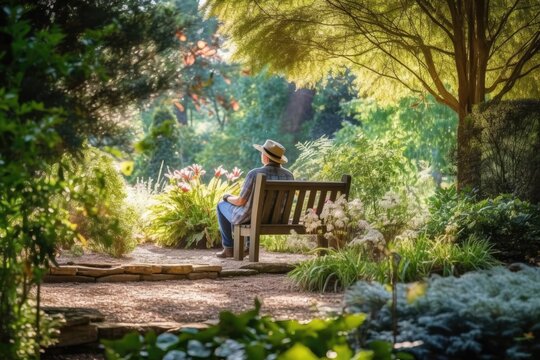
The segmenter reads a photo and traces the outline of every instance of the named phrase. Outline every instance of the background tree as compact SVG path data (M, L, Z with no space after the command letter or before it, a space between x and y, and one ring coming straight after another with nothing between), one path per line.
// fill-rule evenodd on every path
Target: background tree
M236 45L236 56L247 61L256 68L269 65L271 71L284 72L293 79L305 82L313 82L331 69L345 65L350 67L372 93L387 99L394 99L404 92L429 93L438 101L448 106L458 114L457 150L458 186L479 186L480 151L472 145L478 129L473 119L467 120L474 107L489 98L499 100L505 97L538 96L540 33L540 3L535 0L506 0L486 1L449 0L444 3L432 0L378 1L317 0L308 2L254 1L225 1L209 0L211 14L219 16Z
M66 152L78 152L85 140L114 139L118 110L127 109L134 100L146 97L176 84L177 67L178 39L173 36L190 19L184 19L174 4L147 0L109 1L105 2L73 1L2 1L0 9L0 287L0 359L27 359L39 356L39 346L44 344L49 328L43 328L43 315L39 310L39 285L49 261L54 262L56 246L61 239L71 239L75 236L65 205L66 200L77 199L88 206L87 213L92 214L93 193L78 193L78 182L60 160ZM35 305L29 298L31 287L38 285Z

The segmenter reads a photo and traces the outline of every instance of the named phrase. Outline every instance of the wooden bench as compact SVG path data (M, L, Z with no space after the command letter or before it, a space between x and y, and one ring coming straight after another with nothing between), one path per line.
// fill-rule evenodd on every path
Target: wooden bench
M253 196L253 204L251 216L251 223L247 224L234 225L233 229L234 245L234 259L242 260L244 256L244 237L250 237L249 262L259 262L259 235L280 235L290 234L291 229L302 235L306 233L303 223L303 219L308 209L314 209L316 213L320 214L326 201L330 200L334 201L343 193L347 199L351 183L351 176L343 174L341 182L288 181L280 180L267 180L265 174L257 174Z

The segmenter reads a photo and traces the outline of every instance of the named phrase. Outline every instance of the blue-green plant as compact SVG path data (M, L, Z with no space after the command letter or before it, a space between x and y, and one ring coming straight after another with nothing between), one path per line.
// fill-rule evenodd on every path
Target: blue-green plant
M498 267L487 270L468 273L460 277L432 277L424 284L399 284L397 288L398 293L397 306L398 333L397 342L408 347L407 351L423 359L460 359L471 358L494 359L515 359L536 358L540 356L540 299L537 295L540 291L540 269L523 265L519 271ZM345 292L345 310L351 313L359 312L370 314L364 326L358 330L368 340L391 340L393 336L392 325L393 321L390 306L391 293L380 284L360 281Z
M179 170L170 171L167 175L172 183L166 191L154 197L154 205L150 206L147 221L146 232L149 238L161 245L168 246L181 246L188 247L204 245L210 247L217 245L220 238L216 210L216 206L225 193L235 194L239 192L240 185L239 180L241 172L237 167L231 173L220 167L215 169L214 176L206 183L203 178L206 172L198 163Z
M384 341L377 347L352 351L346 335L353 329L361 327L365 317L363 314L352 314L326 319L314 319L306 323L301 323L295 320L285 320L277 321L268 316L260 316L260 303L256 300L255 309L238 315L228 312L222 312L218 323L204 330L188 329L181 331L178 335L167 333L157 336L152 331L144 336L135 333L130 333L120 340L110 341L104 340L105 352L108 360L131 359L231 359L279 359L283 360L302 359L308 360L323 359L386 359L392 352L392 345ZM397 353L397 358L403 358L401 354Z

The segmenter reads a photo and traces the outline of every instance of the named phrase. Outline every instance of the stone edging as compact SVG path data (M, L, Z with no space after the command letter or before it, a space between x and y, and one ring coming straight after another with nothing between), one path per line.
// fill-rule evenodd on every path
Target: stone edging
M248 276L263 273L286 273L294 268L294 265L278 263L253 263L244 265L239 269L225 269L224 271L220 265L198 264L89 264L78 264L72 263L51 267L48 274L43 279L43 283L58 283L71 282L86 283L148 281L214 279L221 277Z

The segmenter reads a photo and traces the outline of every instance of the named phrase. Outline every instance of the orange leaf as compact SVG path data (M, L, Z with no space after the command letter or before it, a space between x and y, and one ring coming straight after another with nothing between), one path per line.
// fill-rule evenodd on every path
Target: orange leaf
M180 41L184 42L187 41L187 37L186 36L183 32L179 31L176 32L176 36Z
M230 104L232 108L234 111L238 111L240 109L240 105L237 101L233 99L233 100L230 101Z
M195 60L195 56L191 53L184 55L184 65L186 66L190 66L194 64Z

